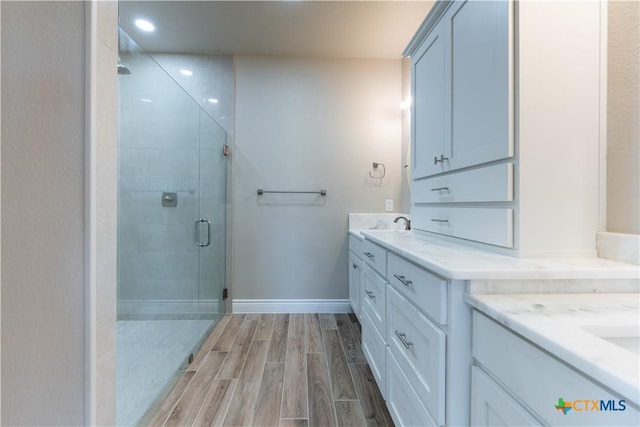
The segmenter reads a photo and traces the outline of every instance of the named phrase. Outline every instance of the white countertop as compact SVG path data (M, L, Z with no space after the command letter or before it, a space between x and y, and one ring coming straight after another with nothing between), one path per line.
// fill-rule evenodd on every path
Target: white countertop
M607 327L612 330L633 329L624 333L638 336L640 329L640 294L545 294L473 295L467 294L464 299L470 304L502 324L594 379L622 395L627 400L640 404L640 356L631 351L609 342L587 331L590 328L598 328Z
M381 230L358 230L364 237L398 254L419 265L447 278L461 280L498 280L509 279L513 280L544 279L640 279L640 266L596 258L516 258L484 251L422 235L417 235L413 231Z

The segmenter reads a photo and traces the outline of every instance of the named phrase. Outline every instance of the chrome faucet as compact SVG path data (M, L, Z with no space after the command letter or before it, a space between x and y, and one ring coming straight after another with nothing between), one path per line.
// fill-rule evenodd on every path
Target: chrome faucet
M394 219L393 222L397 224L398 220L403 219L405 222L405 230L410 230L411 228L411 221L407 218L403 216L399 216Z

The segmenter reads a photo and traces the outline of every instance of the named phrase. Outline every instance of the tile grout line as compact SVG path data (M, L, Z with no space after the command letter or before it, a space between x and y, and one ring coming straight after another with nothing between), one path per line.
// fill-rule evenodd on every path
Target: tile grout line
M213 387L213 383L218 379L218 375L221 371L222 367L229 356L229 352L224 352L226 353L213 379L197 412L192 424L197 420L204 405L207 400L207 398L212 391ZM205 356L196 370L192 379L200 372L202 373L203 366L205 365L204 361L205 362L213 351L213 348L222 335L227 326L229 323L228 321L220 335L212 345L212 349L207 352Z
M262 374L259 381L257 385L258 391L260 391L264 377L265 372L267 363L283 363L284 366L284 362L268 362L265 358L265 361L263 365ZM256 399L256 404L252 412L251 419L249 426L253 426L253 422L255 418L258 407L259 399L259 395L257 401ZM285 347L285 362L288 351L288 344ZM286 337L288 338L289 327L290 323L288 323L287 328L287 333ZM244 363L241 372L241 374L244 369ZM252 338L252 346L254 340ZM283 373L283 381L284 379L284 371ZM281 397L281 405L282 403L282 395ZM270 348L271 341L269 345ZM275 329L275 323L274 326ZM245 361L246 363L246 358Z
M333 390L333 380L331 374L331 369L329 365L329 358L327 352L327 345L325 342L325 336L326 335L322 334L322 328L321 331L321 335L324 352L324 357L325 363L327 370L327 374L329 381L330 386L331 400L333 408L333 421L337 427L337 413L335 405L335 398ZM335 318L335 314L332 313L335 322L336 322ZM338 334L337 325L336 326L336 334ZM327 332L334 329L326 329Z
M224 409L224 412L220 418L222 421L223 424L224 422L225 417L226 418L228 411L231 406L231 399L230 397L229 401ZM233 390L229 390L229 393L231 393L231 397L233 397L239 381L238 379L232 379L229 381L233 382L232 389Z
M227 350L226 355L221 364L219 369L214 378L213 381L222 379L218 377L220 372L231 352ZM222 420L222 424L224 424L224 419L225 421L228 411L231 406L231 398L226 408L223 415L220 419ZM233 386L233 390L229 392L232 392L231 397L233 397L235 393L239 380L240 379L236 379L235 385ZM239 333L240 329L239 327L233 340L234 344L236 339ZM241 372L239 375L243 372L241 368ZM234 313L232 316L236 316ZM243 322L245 320L243 317ZM231 322L229 320L228 324ZM217 339L216 342L217 344ZM215 347L215 342L214 345ZM244 363L243 366L244 368Z
M164 418L164 420L161 425L162 426L164 427L170 416L175 408L178 404L193 381L194 376L195 378L195 372L194 374L186 385L184 389L178 398L177 398L175 403L174 403L166 414ZM183 371L186 372L188 371Z
M177 406L181 401L186 392L189 388L193 381L198 371L200 370L212 351L213 350L209 350L203 359L200 363L197 369L195 370L193 375L178 398L175 403L168 412L162 424L163 427L165 426L169 418ZM228 325L229 321L228 320L223 327L220 335L212 345L211 349L213 348ZM200 408L194 419L195 420L201 409ZM210 334L214 332L215 327L211 330ZM186 370L182 372L184 376L184 372L190 372ZM223 361L226 360L226 355Z
M247 361L248 356L254 341L253 337L254 337L257 330L257 323L255 328L250 340L249 347L247 348L245 356L243 360L241 368L238 374L238 379L237 377L238 381L242 375L243 372ZM219 373L222 369L220 369L216 375L215 379L221 379L217 377ZM240 327L236 336L236 340L240 331ZM246 317L244 321L243 319L243 324L246 319ZM234 343L235 345L235 341L234 339ZM228 352L228 354L230 353L232 352ZM253 320L248 320L251 321ZM226 356L225 359L226 361ZM221 367L222 368L222 364Z
M287 344L285 348L284 366L283 377L282 382L283 380L283 385L280 398L281 402L280 403L280 415L282 415L282 406L284 402L284 381L286 373L286 363L289 356L289 345L288 336L290 324L290 318L287 327ZM306 351L306 322L303 314L304 335L303 340L304 338L305 349ZM274 323L274 334L275 332L275 321ZM280 416L278 420L283 420ZM308 396L307 398L307 407L308 405ZM305 356L305 364L306 362L306 354ZM307 381L306 377L304 381ZM307 392L308 395L308 389ZM308 413L308 408L307 411Z
M337 330L338 339L340 340L340 349L341 349L346 362L347 362L347 367L349 375L350 380L351 379L353 387L357 397L358 397L358 402L360 402L360 397L358 393L357 388L355 385L355 380L352 373L350 368L349 367L349 362L347 361L347 357L346 352L345 352L343 343L339 328ZM353 333L352 324L349 320L349 324L348 327Z
M281 398L280 405L280 414L284 413L283 412L284 396L284 383L286 374L287 362L287 361L289 354L285 349L284 373L283 374L283 386L281 395L280 400ZM305 350L306 348L306 323L305 325ZM287 341L287 350L288 348L288 339ZM282 420L282 416L278 419Z

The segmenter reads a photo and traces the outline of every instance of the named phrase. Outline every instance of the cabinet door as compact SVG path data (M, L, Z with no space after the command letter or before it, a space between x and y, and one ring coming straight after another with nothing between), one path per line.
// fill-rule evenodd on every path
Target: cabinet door
M433 420L416 393L412 387L405 373L400 367L391 352L387 349L386 395L387 407L396 425L401 426L412 426L429 427L438 425Z
M360 300L362 269L361 261L351 252L349 252L349 299L353 310L357 317L360 318Z
M451 100L450 137L447 142L445 167L453 170L513 156L512 74L510 62L512 46L511 15L512 2L500 0L494 1L465 1L455 1L446 16L447 34L450 38L448 45L450 50L447 54L451 79L450 92L446 97Z
M473 366L472 372L471 413L471 425L476 426L540 426L540 424L501 387L491 379L479 367Z
M386 343L383 337L377 331L372 322L367 310L363 308L361 312L362 316L362 350L368 363L383 398L386 399Z
M397 363L406 375L419 400L422 402L438 425L445 425L445 405L446 337L445 333L423 314L411 303L389 286L387 297L387 342L389 351L394 356Z
M386 340L386 281L368 265L364 263L363 268L363 277L361 285L363 290L361 297L361 311L366 313L374 326L382 337Z
M412 178L417 179L445 171L443 162L434 163L434 158L444 155L445 143L445 124L446 120L445 96L446 90L445 49L444 32L440 24L433 29L412 58L412 83L414 104L412 112L412 126L413 130L412 149Z

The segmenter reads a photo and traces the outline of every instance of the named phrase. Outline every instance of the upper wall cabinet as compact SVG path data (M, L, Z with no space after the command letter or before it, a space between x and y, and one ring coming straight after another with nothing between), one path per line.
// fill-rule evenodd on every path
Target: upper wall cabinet
M506 158L513 155L513 141L512 118L510 111L513 83L510 70L510 16L511 2L471 1L453 2L442 18L431 30L412 57L413 97L415 101L413 112L414 137L413 142L413 177L417 179L432 175Z
M484 248L511 255L528 257L595 256L595 235L598 230L600 203L604 198L600 153L606 143L606 2L572 1L458 0L436 3L405 51L412 63L412 226L416 230L482 244Z
M438 161L438 156L442 155L446 149L447 120L449 116L445 107L445 94L447 83L449 79L446 72L445 47L445 33L442 26L438 26L430 33L414 56L412 62L412 81L414 105L413 112L413 132L414 136L412 144L413 162L412 178L420 178L438 173L443 170L444 164Z
M510 3L505 1L462 1L454 3L446 17L445 27L449 36L451 112L450 134L444 155L449 158L446 163L452 170L513 156L513 135L509 112L512 92L512 81L509 71L510 49Z

